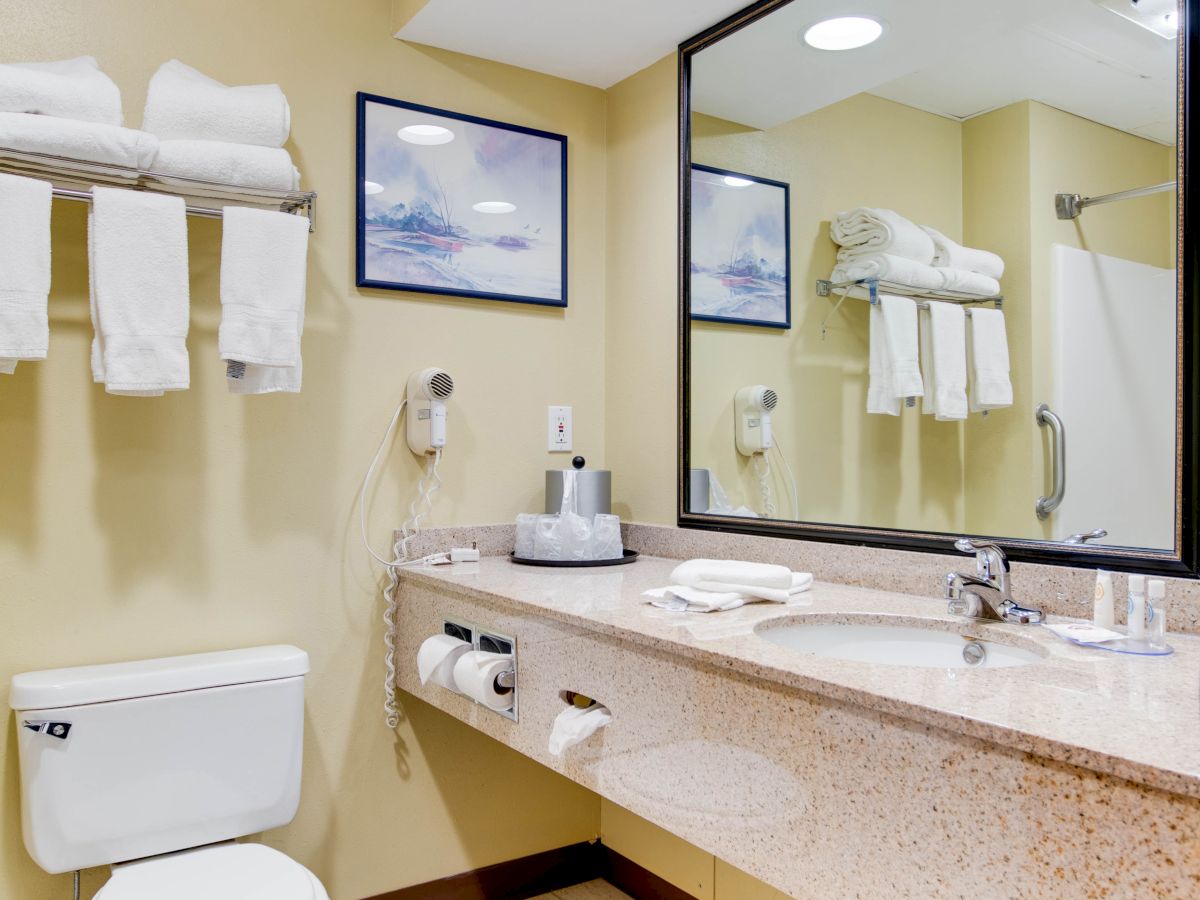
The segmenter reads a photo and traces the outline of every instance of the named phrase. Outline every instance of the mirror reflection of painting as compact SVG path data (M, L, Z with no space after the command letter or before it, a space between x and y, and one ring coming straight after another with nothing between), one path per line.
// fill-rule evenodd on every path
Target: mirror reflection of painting
M788 186L784 183L704 166L692 166L691 275L691 310L693 319L790 328Z
M358 285L565 306L565 137L360 94Z

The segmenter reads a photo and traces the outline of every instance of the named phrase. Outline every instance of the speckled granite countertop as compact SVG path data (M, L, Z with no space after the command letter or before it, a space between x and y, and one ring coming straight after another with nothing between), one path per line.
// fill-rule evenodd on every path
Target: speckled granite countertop
M1167 638L1177 653L1165 658L1134 657L1075 647L1039 627L978 623L946 615L944 600L821 582L786 605L762 603L714 614L672 612L650 606L639 595L648 588L666 585L677 560L644 557L631 566L578 570L523 567L503 557L487 557L477 564L405 569L403 577L478 598L510 604L529 612L736 672L870 708L1177 793L1200 798L1200 638L1174 634ZM756 632L787 619L834 622L920 618L936 628L1027 648L1045 656L1039 663L1012 668L952 669L870 664L833 659L790 650L762 639Z

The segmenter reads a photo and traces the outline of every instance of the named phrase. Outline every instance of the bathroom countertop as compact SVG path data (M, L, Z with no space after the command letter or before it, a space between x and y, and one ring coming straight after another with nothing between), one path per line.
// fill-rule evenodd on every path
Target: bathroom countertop
M821 582L787 604L759 603L724 612L707 614L670 611L652 607L640 595L648 588L665 586L678 560L642 556L634 565L591 569L560 569L519 566L504 557L486 557L478 563L404 569L402 578L492 602L498 602L602 634L688 658L732 672L851 703L1180 794L1200 798L1200 637L1170 634L1168 640L1176 652L1171 657L1136 657L1077 647L1039 627L977 622L947 615L944 600ZM940 629L1027 648L1044 655L1040 662L1010 668L946 669L851 662L790 650L762 639L755 630L780 625L782 620L837 622L852 616L855 622L874 620L902 624L905 618L918 618Z

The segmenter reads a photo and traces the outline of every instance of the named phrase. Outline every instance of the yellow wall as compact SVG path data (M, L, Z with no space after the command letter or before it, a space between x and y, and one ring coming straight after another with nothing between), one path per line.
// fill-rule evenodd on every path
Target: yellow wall
M829 277L837 251L828 234L831 214L858 206L884 206L957 237L961 235L963 210L961 129L958 123L864 93L763 132L699 115L693 115L693 161L790 183L792 329L782 330L701 322L692 324L692 465L713 468L736 506L744 503L761 511L754 467L736 451L733 438L733 394L740 387L763 382L781 395L772 424L796 476L803 520L905 528L952 529L962 520L961 426L912 413L897 418L865 414L868 355L867 303L850 298L829 319L824 338L820 326L835 304L815 294L814 280ZM778 480L774 491L779 516L796 518ZM860 124L866 120L885 140L867 138Z
M388 1L196 0L167 3L0 0L0 62L94 54L122 88L128 123L139 125L146 83L158 64L174 55L229 83L280 82L295 114L290 148L308 186L321 192L310 257L304 392L298 396L237 397L227 394L217 354L219 223L190 219L192 291L192 390L153 400L110 397L91 383L83 205L56 203L50 359L22 366L0 386L0 702L6 706L9 677L22 670L282 642L293 642L311 654L303 800L295 823L264 838L314 869L336 900L349 900L592 837L599 828L596 796L410 698L395 736L382 722L379 578L358 543L353 504L360 479L411 369L432 364L448 367L458 382L434 523L502 522L541 505L542 470L563 460L545 453L545 405L573 404L576 448L596 464L604 463L605 96L597 89L458 55L404 44L390 37ZM565 311L354 288L354 92L358 89L568 134L570 161L571 307ZM21 843L14 730L10 714L0 746L0 897L40 900L67 896L67 878L45 876L28 858ZM388 464L374 502L373 535L380 548L406 508L419 468L401 442ZM671 442L659 437L646 455L670 471ZM89 892L104 877L88 872Z

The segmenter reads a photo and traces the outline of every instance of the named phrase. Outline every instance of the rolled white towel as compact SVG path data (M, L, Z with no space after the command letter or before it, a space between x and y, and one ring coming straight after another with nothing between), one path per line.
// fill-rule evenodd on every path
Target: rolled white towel
M876 278L922 290L937 291L945 287L945 271L907 258L888 254L875 254L861 257L851 262L839 262L831 274L831 281L841 282L867 278Z
M906 218L891 210L886 209L861 207L853 210L836 213L831 222L831 238L851 255L885 252L927 264L932 264L935 249L932 239L922 229Z
M921 226L934 242L935 252L932 262L934 266L961 269L987 276L994 279L1000 279L1003 275L1005 264L1003 258L993 252L961 245L931 227Z
M277 84L227 86L174 59L163 64L150 81L142 128L165 140L192 140L221 141L278 148L286 142L290 129L290 108L283 92Z
M298 189L300 176L287 151L283 149L218 141L196 140L164 140L159 143L158 151L151 167L156 174L202 180L243 187L282 190Z
M120 92L116 84L100 70L95 57L85 56L66 60L38 63L17 63L0 65L0 112L36 114L120 126L123 121Z
M747 585L786 590L791 584L791 571L786 566L730 560L694 559L682 563L675 568L670 576L672 584L688 586L699 586L701 582Z
M24 113L0 112L0 146L20 151L57 155L85 161L134 169L147 169L158 151L158 139L144 132L106 124Z
M1000 291L1000 284L996 279L986 275L962 269L952 268L941 268L936 270L943 273L944 280L943 289L963 292L988 297L998 295Z

